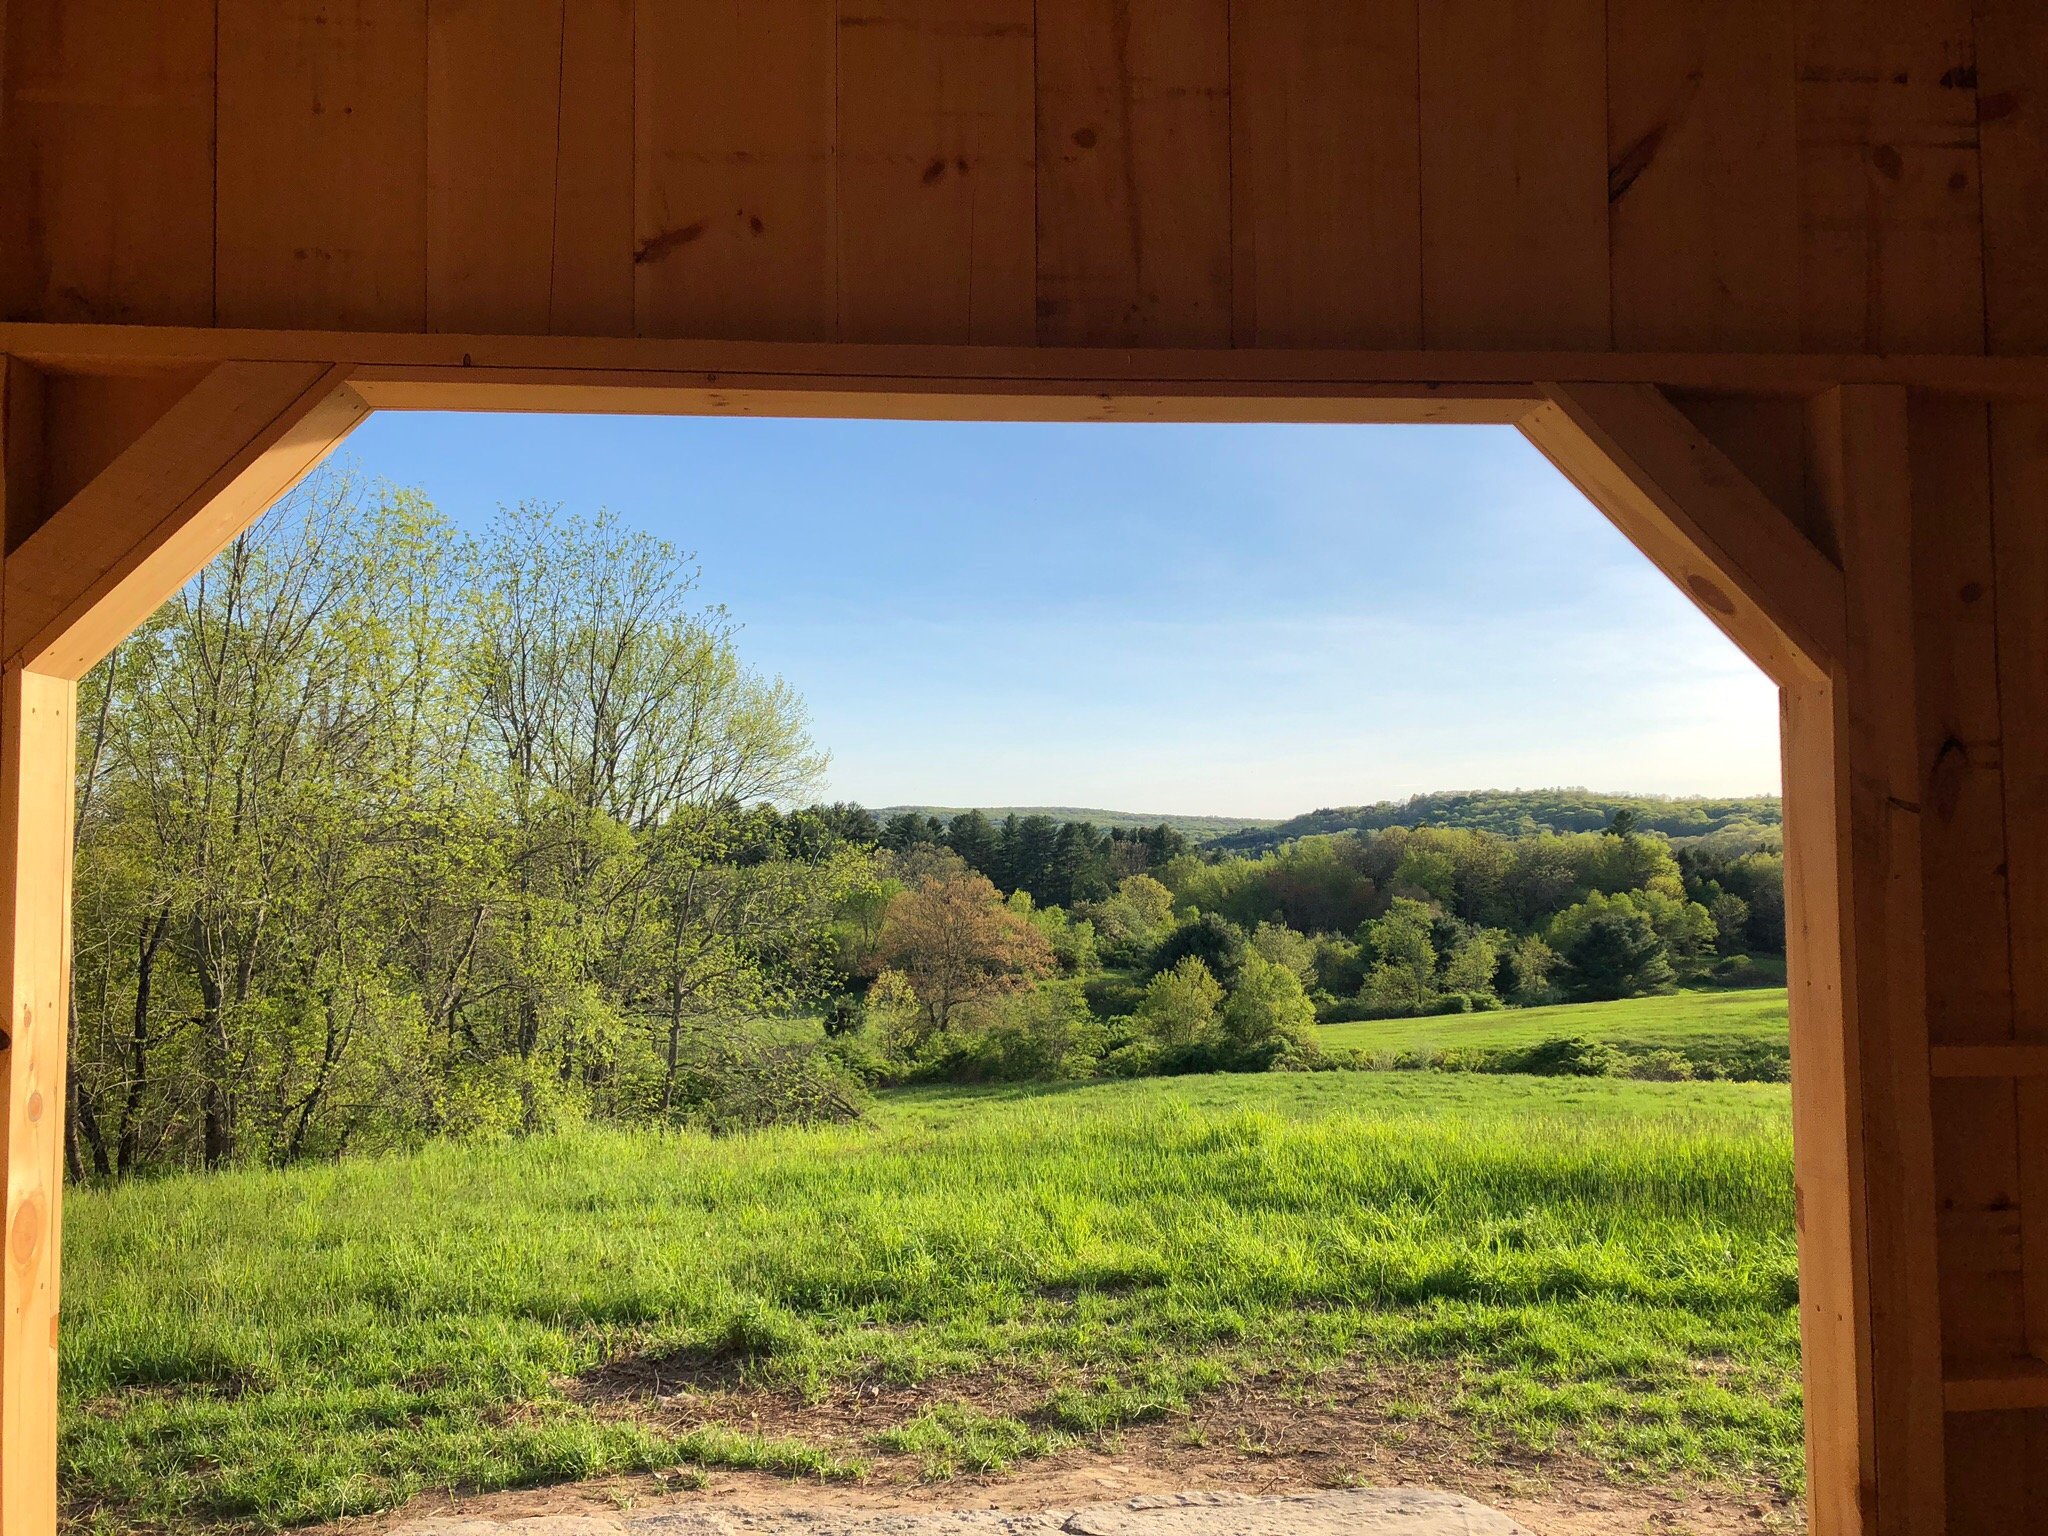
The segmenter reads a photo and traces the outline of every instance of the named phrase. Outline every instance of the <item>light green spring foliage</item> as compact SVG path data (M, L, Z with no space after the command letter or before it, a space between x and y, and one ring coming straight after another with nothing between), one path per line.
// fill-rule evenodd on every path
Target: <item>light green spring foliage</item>
M895 1094L872 1125L730 1137L608 1130L506 1143L437 1143L416 1154L276 1171L244 1170L80 1191L67 1200L63 1474L67 1498L188 1531L218 1518L282 1523L364 1512L446 1482L490 1487L688 1461L831 1473L861 1455L711 1429L683 1438L576 1402L563 1381L618 1354L683 1350L728 1361L744 1381L812 1387L856 1377L934 1381L1000 1368L1041 1402L1015 1422L926 1419L899 1426L890 1443L960 1468L1032 1456L1054 1439L1169 1413L1236 1372L1380 1363L1435 1373L1449 1388L1456 1431L1508 1449L1574 1445L1625 1474L1797 1479L1800 1433L1788 1104L1782 1087L1341 1073L1184 1078L1063 1087Z
M1300 1049L1311 1047L1316 1015L1298 974L1284 965L1263 956L1255 947L1245 954L1236 983L1222 1009L1219 1021L1223 1033L1238 1049L1249 1051L1271 1044Z
M785 685L743 666L728 617L697 602L690 558L603 515L586 522L537 505L503 510L472 537L454 531L419 495L321 474L245 533L85 682L78 826L74 1177L189 1164L282 1163L432 1135L557 1127L589 1114L642 1121L676 1116L681 1049L692 1034L802 999L825 963L838 895L874 884L864 854L843 849L789 857L750 803L805 788L820 768L801 704Z
M1226 993L1202 959L1187 955L1172 968L1156 974L1148 984L1134 1016L1149 1037L1161 1047L1187 1046L1203 1039L1213 1031Z

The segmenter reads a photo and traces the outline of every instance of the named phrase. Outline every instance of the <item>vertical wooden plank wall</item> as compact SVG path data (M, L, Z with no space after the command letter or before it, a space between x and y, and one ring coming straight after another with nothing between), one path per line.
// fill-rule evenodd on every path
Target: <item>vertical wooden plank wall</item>
M1215 346L1229 343L1232 328L1230 62L1227 0L1038 0L1038 305L1039 339L1050 342Z
M836 262L840 332L846 339L1029 344L1035 334L1035 215L1034 9L1029 0L996 0L966 9L947 0L839 0L837 59L839 229Z
M10 320L919 343L1970 354L2048 350L2048 9L2035 0L747 0L1 0L0 313ZM1984 401L1886 385L1771 400L1695 393L1682 405L1844 565L1856 642L1832 692L1787 698L1794 818L1841 835L1795 842L1804 947L1840 990L1802 988L1805 1053L1800 1123L1840 1139L1803 1194L1861 1261L1805 1298L1812 1328L1855 1309L1857 1378L1810 1383L1826 1424L1817 1530L2048 1530L2048 710L2048 401Z
M5 112L0 114L0 198L16 212L0 245L0 303L10 315L212 324L214 304L214 159L212 138L215 92L212 0L169 0L136 8L115 0L32 0L9 6L5 24Z
M2048 23L2034 0L1260 0L754 0L741 8L684 0L9 0L0 138L0 302L6 318L233 325L1009 343L1722 350L2026 351L2048 323Z
M358 0L331 8L314 0L218 0L214 20L218 81L214 130L215 324L250 326L422 329L427 319L426 0Z

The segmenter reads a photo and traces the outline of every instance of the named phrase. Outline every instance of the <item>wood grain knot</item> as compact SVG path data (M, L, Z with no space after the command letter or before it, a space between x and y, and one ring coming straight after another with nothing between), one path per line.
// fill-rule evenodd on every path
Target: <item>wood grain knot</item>
M45 1228L43 1198L40 1193L31 1193L22 1203L13 1222L10 1237L11 1250L16 1263L25 1266L33 1262L40 1248Z
M1736 606L1730 597L1717 585L1702 575L1692 574L1687 577L1687 587L1696 600L1706 607L1725 616L1733 616L1736 612Z

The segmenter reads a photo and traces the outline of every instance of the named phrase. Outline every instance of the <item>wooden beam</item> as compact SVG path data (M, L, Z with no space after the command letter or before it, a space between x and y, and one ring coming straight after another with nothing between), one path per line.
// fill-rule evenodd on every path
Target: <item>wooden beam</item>
M6 559L0 613L0 654L31 670L76 679L117 644L244 525L318 463L367 413L368 406L346 386L347 369L285 362L219 364Z
M1783 686L1812 681L1826 674L1844 651L1842 572L1709 440L1652 385L1551 384L1546 402L1521 423L1523 432L1764 671Z
M1930 1051L1933 1074L1938 1077L1965 1078L1971 1077L1990 1078L2048 1077L2048 1045L2034 1044L1937 1046Z
M1944 1384L1945 1408L1952 1413L1999 1412L2048 1409L2048 1363L2027 1356L1990 1367L1978 1367L1949 1376Z
M0 1143L6 1147L5 1256L0 1265L0 1530L40 1535L56 1531L58 1274L70 941L75 684L10 665L0 675L0 1003L7 1043L0 1051Z
M388 366L459 367L780 376L794 388L833 387L860 377L920 379L942 390L992 380L1039 380L1085 389L1101 383L1204 382L1280 387L1302 383L1399 385L1417 392L1466 384L1516 384L1534 392L1537 381L1654 383L1676 389L1813 397L1841 384L1909 384L1919 389L2006 400L2048 396L2048 354L2006 356L1651 352L1590 350L1442 350L996 346L449 334L0 322L0 350L50 370L264 360Z
M1873 1483L1874 1394L1864 1179L1863 1084L1845 969L1843 880L1850 856L1845 840L1847 791L1840 752L1839 694L1831 680L1813 680L1781 690L1785 880L1794 1158L1810 1536L1864 1536L1873 1527L1866 1491Z
M1276 394L1227 383L1146 381L1129 387L1089 380L982 380L939 388L915 378L853 378L816 387L796 387L773 375L727 374L684 375L591 371L471 368L390 368L366 366L352 372L349 385L375 410L401 410L718 415L984 421L1167 421L1230 422L1283 419L1297 422L1515 424L1535 403L1524 386L1474 385L1419 391L1413 386L1295 384Z
M1862 1321L1869 1330L1872 1416L1867 1426L1867 1529L1888 1536L1941 1531L1945 1504L1945 1440L1921 870L1921 797L1911 552L1913 523L1905 390L1846 386L1814 401L1810 429L1813 488L1842 549L1848 643L1836 682L1835 733L1844 1043L1856 1085L1859 1231L1856 1260L1865 1272Z

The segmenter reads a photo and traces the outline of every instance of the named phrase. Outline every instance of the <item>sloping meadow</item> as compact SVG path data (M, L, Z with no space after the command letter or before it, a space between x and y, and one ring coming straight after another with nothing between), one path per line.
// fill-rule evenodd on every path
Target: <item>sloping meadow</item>
M174 1178L76 1194L67 1207L63 1480L76 1517L284 1524L385 1507L429 1486L493 1487L698 1461L853 1476L860 1450L701 1424L685 1432L590 1384L642 1364L739 1412L751 1396L813 1402L853 1382L1005 1382L1032 1451L1184 1410L1204 1392L1242 1373L1380 1365L1442 1382L1446 1416L1475 1446L1584 1451L1624 1475L1733 1477L1796 1486L1801 1446L1788 1101L1783 1087L1340 1073L891 1094L870 1124L731 1137L620 1131L429 1147L414 1155Z

